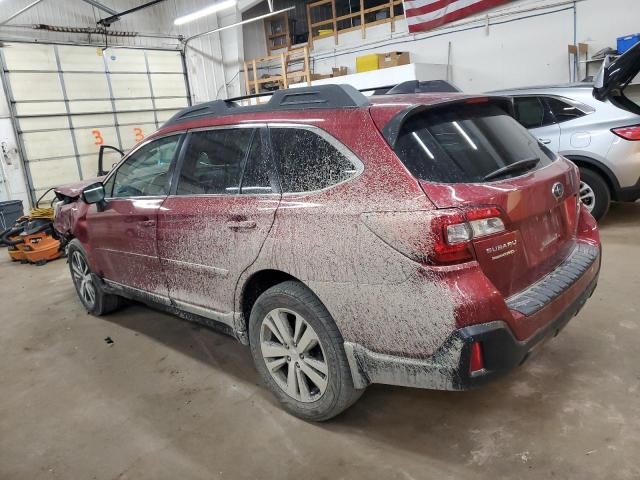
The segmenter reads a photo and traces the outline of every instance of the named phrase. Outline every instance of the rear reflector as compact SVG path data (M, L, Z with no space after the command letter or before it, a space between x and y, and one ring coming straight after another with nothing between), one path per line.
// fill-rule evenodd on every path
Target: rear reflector
M622 138L628 140L632 141L636 141L640 140L640 125L633 125L635 126L630 126L611 129L612 133L613 133Z
M476 341L471 344L470 359L470 374L484 369L484 365L482 349L481 343Z

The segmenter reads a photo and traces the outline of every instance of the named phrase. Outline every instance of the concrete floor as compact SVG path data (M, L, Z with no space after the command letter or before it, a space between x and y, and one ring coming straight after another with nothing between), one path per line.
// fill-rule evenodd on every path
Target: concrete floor
M5 479L281 479L285 478L344 479L586 478L609 479L640 478L640 332L638 316L640 309L640 204L614 206L602 227L605 255L599 288L580 315L534 359L507 377L474 392L433 392L383 386L370 387L357 405L328 424L307 424L282 412L267 390L260 387L248 350L231 339L139 305L99 319L86 314L76 297L64 259L41 267L11 264L0 251L0 478ZM109 347L104 337L111 337L115 343Z

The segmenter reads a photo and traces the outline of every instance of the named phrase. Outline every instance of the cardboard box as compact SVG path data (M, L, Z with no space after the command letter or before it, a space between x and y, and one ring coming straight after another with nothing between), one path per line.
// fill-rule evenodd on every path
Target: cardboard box
M373 70L386 68L409 64L410 62L410 56L409 52L388 52L390 53L378 54L369 54L356 57L356 72L359 73Z
M333 67L332 70L332 77L337 77L347 75L347 67L342 66L340 67Z
M410 56L409 52L391 52L387 53L378 55L379 64L377 65L379 69L409 64L410 62Z

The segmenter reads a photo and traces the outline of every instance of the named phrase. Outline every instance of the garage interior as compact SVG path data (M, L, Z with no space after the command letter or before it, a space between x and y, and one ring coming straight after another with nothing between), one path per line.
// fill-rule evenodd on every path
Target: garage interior
M613 193L611 208L599 222L603 253L598 287L586 305L564 330L513 372L479 388L462 392L425 390L373 384L353 407L326 423L309 423L285 412L257 374L248 349L227 335L136 303L101 318L89 315L75 292L65 257L38 266L12 262L4 247L0 253L0 359L0 479L289 478L311 475L321 478L449 479L476 478L640 478L640 394L637 256L640 243L640 202L619 202ZM614 54L617 39L631 35L636 42L640 7L636 0L513 0L423 31L410 31L402 0L243 0L220 2L209 0L0 0L0 206L4 204L0 227L9 229L19 214L54 200L53 187L99 177L98 152L107 145L102 162L108 171L122 157L182 109L215 100L257 95L257 101L277 90L339 83L370 91L408 81L446 81L467 94L594 80L607 54ZM230 4L193 20L184 17L219 3Z

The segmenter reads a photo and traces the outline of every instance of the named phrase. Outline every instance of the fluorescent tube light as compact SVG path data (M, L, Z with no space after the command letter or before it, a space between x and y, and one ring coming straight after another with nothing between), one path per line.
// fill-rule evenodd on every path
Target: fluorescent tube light
M205 32L191 36L185 40L185 44L188 44L191 40L232 28L234 28L242 25L260 20L286 12L295 9L295 5L284 9L272 12L256 17L245 20L229 25Z
M236 6L238 0L224 0L205 8L178 18L174 22L175 25L182 25L208 15L212 14L216 12Z

